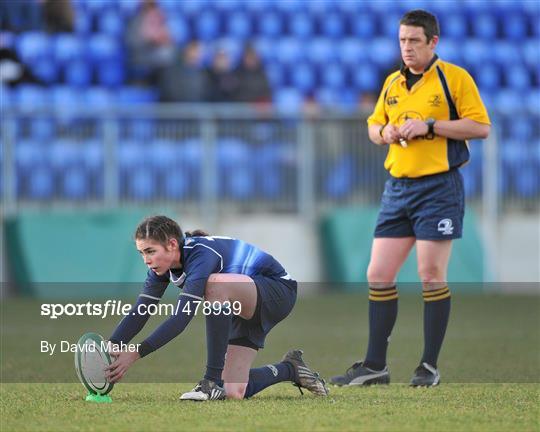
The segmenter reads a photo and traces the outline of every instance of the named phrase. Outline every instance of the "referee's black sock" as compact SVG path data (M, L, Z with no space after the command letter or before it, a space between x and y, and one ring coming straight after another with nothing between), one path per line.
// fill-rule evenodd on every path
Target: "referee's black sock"
M425 362L436 368L438 357L444 338L449 318L451 303L450 292L448 287L444 287L440 289L428 291L423 291L424 305L424 351L421 362Z
M206 315L207 356L207 364L204 378L212 381L221 386L223 385L222 374L228 345L229 337L232 325L232 314L229 305L225 304L218 308L212 308L210 314Z
M369 339L368 348L364 363L364 366L374 370L382 370L386 365L386 356L389 338L396 320L398 309L398 295L396 286L387 288L379 289L369 287Z

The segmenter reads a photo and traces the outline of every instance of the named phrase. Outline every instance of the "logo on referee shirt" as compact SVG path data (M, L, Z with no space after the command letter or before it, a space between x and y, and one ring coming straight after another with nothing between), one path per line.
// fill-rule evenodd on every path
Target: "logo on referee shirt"
M386 103L389 105L394 105L398 104L398 97L396 96L389 96L388 98L387 96Z
M449 235L453 234L453 228L454 230L453 224L451 219L447 218L446 218L439 221L438 226L438 231L442 233L444 235Z
M442 97L440 94L437 94L433 95L429 98L428 103L433 107L438 107L441 105L442 101Z

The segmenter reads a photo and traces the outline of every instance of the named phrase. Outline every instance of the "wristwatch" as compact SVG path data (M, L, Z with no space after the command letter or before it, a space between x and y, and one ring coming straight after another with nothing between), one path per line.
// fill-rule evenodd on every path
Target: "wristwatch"
M426 134L426 138L429 139L433 139L435 135L434 131L434 127L436 120L433 118L428 118L425 122L425 123L428 127L428 133Z

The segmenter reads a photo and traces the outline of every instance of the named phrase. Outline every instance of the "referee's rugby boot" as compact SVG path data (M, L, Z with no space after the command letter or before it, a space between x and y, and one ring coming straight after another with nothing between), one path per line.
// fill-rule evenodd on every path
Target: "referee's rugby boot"
M345 386L364 385L364 386L376 384L390 384L390 376L387 365L384 369L377 371L364 366L364 362L356 362L342 375L335 376L330 379L330 383L339 386Z
M226 393L224 389L220 386L214 382L206 379L203 379L198 383L192 391L185 393L180 396L180 400L204 401L213 400L222 400L226 399Z
M438 385L440 382L440 374L438 370L432 366L425 362L417 367L411 380L410 385L414 387L430 387Z
M306 389L318 396L327 396L329 392L324 380L320 377L318 373L312 371L306 364L302 358L303 352L302 350L291 350L286 353L282 359L282 362L287 362L292 365L294 372L294 380L293 384L299 389L302 395L303 395L302 387Z

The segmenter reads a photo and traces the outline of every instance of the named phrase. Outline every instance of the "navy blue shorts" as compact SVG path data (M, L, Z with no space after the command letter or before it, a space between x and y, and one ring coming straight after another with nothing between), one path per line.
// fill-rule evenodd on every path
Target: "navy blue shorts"
M271 278L263 276L254 276L253 279L257 288L257 303L256 310L253 317L249 320L245 320L239 316L234 316L229 342L235 345L247 346L256 349L264 347L265 338L272 328L289 315L295 305L297 294L297 282L293 280L287 280L279 278Z
M444 240L461 238L464 213L464 189L462 175L456 168L447 172L419 178L391 178L386 181L374 235L376 237L415 237L420 240Z

